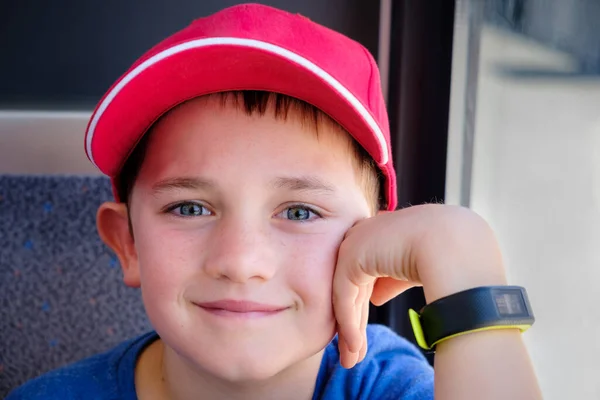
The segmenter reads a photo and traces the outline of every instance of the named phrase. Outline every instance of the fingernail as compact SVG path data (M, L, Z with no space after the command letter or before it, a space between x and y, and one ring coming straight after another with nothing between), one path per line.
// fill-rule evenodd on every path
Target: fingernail
M352 347L347 343L347 346L350 352L358 354L358 353L362 347L362 339L360 340L355 340Z
M350 368L354 367L357 363L359 355L358 353L353 352L350 357L351 363Z

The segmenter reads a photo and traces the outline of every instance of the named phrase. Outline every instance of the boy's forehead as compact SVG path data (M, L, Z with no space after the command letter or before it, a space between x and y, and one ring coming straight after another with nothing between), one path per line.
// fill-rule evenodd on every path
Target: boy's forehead
M208 114L212 111L226 111L243 114L256 118L265 117L274 118L283 122L290 120L294 122L300 122L315 131L322 127L345 133L350 138L343 128L324 112L309 104L297 99L276 93L262 92L257 99L245 98L242 92L221 92L197 97L182 103L172 109L157 121L159 123L173 114L180 114L182 109L191 112L204 112Z
M162 170L182 170L193 165L203 165L202 160L197 160L195 156L206 158L206 163L218 163L220 157L225 161L232 161L228 154L238 149L238 154L246 153L247 157L240 157L237 161L241 166L244 162L253 161L268 164L285 153L290 167L301 170L305 162L315 162L315 156L328 156L327 164L321 159L323 166L336 161L344 167L351 167L351 159L352 139L341 127L325 116L318 114L316 119L302 107L289 107L285 113L278 113L273 102L268 103L263 112L248 112L243 103L230 96L205 96L188 101L173 109L159 120L151 131L144 164L150 163ZM252 148L261 145L260 152ZM251 157L250 149L255 156Z
M248 105L233 94L222 93L213 95L199 97L188 101L176 107L159 119L151 130L150 142L157 136L164 136L164 139L178 139L173 133L181 133L188 138L192 135L205 135L228 130L237 130L239 135L228 135L227 140L223 141L225 145L229 144L234 145L236 141L242 142L251 141L253 135L261 134L261 130L277 130L281 140L295 140L298 146L305 142L299 140L299 132L305 133L308 139L317 139L321 146L331 148L341 145L349 151L352 147L352 138L342 127L325 114L318 110L305 107L301 104L292 103L284 109L278 108L274 100L269 100L262 110L258 109L249 111ZM238 124L242 121L243 125Z

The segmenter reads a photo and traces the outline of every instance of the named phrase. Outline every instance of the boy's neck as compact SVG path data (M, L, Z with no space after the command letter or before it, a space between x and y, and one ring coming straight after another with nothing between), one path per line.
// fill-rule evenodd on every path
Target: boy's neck
M158 339L147 347L138 358L135 370L135 386L138 399L143 400L185 400L192 399L196 400L229 399L233 400L274 399L289 399L308 400L312 399L318 373L324 350L310 358L281 372L269 381L259 385L238 385L219 380L205 373L193 369L171 349L164 345L163 341Z

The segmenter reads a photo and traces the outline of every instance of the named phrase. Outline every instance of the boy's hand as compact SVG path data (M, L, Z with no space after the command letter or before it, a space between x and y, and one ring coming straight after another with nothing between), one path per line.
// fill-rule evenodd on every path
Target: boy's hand
M444 296L474 287L486 285L505 285L506 281L502 258L495 237L486 222L476 214L465 208L443 205L423 205L386 213L361 221L349 230L341 244L333 284L333 305L338 326L339 346L341 362L345 368L351 368L365 357L367 348L366 331L370 301L376 305L381 305L411 287L420 285L424 286L425 298L428 303Z

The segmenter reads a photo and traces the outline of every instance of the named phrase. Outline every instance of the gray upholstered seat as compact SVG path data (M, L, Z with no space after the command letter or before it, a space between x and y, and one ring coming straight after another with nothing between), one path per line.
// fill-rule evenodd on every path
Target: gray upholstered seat
M122 283L120 268L112 253L99 239L95 225L96 209L101 202L111 198L110 182L104 177L38 177L0 176L0 398L4 397L9 390L44 372L108 349L123 340L151 329L144 312L139 291L127 287Z

